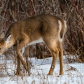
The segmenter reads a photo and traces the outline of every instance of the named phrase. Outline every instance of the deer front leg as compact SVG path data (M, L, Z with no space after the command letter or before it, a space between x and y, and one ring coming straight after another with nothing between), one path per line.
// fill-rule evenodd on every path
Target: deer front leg
M49 71L48 75L52 75L54 71L55 67L58 57L58 50L54 51L52 51L53 58L50 70Z
M24 67L28 73L29 77L30 75L30 70L27 65L27 64L23 58L19 50L17 54L18 55Z
M20 59L18 55L17 56L17 70L16 75L20 75L21 74L20 71Z
M27 70L27 66L25 65L27 65L20 52L19 50L17 54L18 55L25 69Z
M28 71L30 71L28 67L27 68L27 64L24 59L21 53L21 49L28 43L24 40L23 40L19 43L18 41L17 44L17 56L19 56L19 58L27 72L28 72L28 75L30 75L30 72ZM19 69L19 64L17 68ZM19 62L19 61L18 60L18 62Z

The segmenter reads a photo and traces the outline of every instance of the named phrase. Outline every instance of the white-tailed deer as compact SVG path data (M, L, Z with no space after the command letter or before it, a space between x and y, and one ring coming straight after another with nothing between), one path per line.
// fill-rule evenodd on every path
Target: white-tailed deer
M24 20L16 22L10 26L10 27L6 33L5 37L4 38L0 38L0 55L4 53L7 49L16 44L17 47L19 43L19 47L17 49L17 60L18 58L17 62L18 60L17 71L19 75L20 64L20 60L21 61L25 69L27 69L27 68L26 64L27 65L23 58L21 53L21 49L28 44L31 44L31 42L38 40L41 38L45 43L50 50L52 54L53 58L50 70L49 71L48 75L52 75L57 61L59 55L60 63L60 75L63 75L63 51L62 47L63 37L66 29L66 25L65 21L60 18L59 17L48 14L42 14L44 15L40 15L28 18Z

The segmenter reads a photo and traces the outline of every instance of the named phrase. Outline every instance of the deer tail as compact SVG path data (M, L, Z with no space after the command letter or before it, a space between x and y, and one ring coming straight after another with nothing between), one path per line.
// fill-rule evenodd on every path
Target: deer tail
M60 20L58 20L59 26L59 39L61 42L63 38L66 30L66 21Z

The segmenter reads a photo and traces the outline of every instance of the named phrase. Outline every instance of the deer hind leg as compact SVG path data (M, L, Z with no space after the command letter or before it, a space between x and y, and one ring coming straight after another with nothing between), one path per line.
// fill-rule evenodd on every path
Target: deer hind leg
M59 53L58 49L55 49L55 51L51 50L53 57L53 58L50 70L49 71L48 75L52 75L54 71L56 63L58 59L58 55Z
M21 53L21 49L26 45L27 45L27 42L24 40L23 40L19 43L18 41L17 44L17 52L18 60L18 64L17 69L21 70L20 69L20 67L19 69L20 65L19 58L20 60L21 61L23 65L27 72L28 70L27 65ZM30 75L30 72L27 73Z
M61 75L65 74L63 72L63 54L62 43L60 43L60 47L59 54L60 66L60 75Z
M50 37L49 39L46 40L45 38L44 42L45 42L47 46L50 50L52 54L53 58L50 70L49 71L48 75L52 75L54 71L56 63L58 59L59 52L56 44L56 41L52 39L50 41Z

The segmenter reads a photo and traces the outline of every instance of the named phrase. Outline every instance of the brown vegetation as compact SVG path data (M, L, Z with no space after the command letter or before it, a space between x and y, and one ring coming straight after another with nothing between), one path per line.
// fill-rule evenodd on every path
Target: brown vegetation
M0 34L3 31L7 31L10 25L16 21L32 16L41 14L46 13L48 13L59 16L65 20L67 20L67 34L65 35L64 46L64 51L65 49L68 53L69 54L74 54L76 59L80 59L80 62L84 62L84 22L83 24L84 20L84 1L82 0L24 0L26 1L22 0L1 0L0 5ZM36 54L37 53L38 57L39 58L46 57L51 56L49 50L45 48L46 48L45 43L41 48L43 48L41 49L40 49L37 48ZM38 46L42 46L40 45L44 43L42 43L38 44L32 45L32 47L30 51L31 54L31 51L34 45L35 47ZM46 53L49 54L43 57L42 54L41 56L42 52L44 53L48 52ZM35 50L33 50L34 54L31 56L35 56L35 52L34 52ZM78 55L79 57L79 58L77 57ZM42 49L44 49L45 50L42 50ZM44 48L43 47L44 46L45 46ZM40 50L40 52L38 51ZM38 54L39 54L41 55L39 55ZM39 57L40 56L42 57Z

